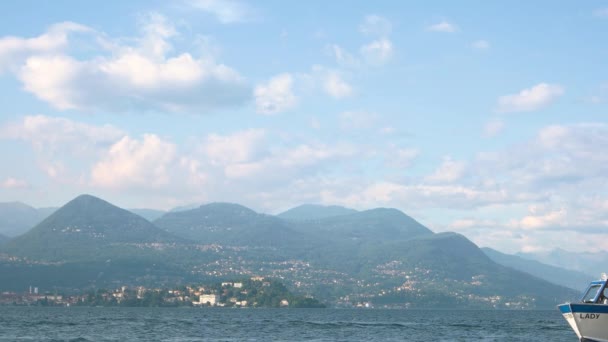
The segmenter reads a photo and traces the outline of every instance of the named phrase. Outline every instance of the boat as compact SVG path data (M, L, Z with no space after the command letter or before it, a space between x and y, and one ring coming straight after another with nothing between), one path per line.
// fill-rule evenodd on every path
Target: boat
M608 275L602 274L601 279L591 282L584 293L580 301L557 305L560 311L578 337L580 342L608 342Z

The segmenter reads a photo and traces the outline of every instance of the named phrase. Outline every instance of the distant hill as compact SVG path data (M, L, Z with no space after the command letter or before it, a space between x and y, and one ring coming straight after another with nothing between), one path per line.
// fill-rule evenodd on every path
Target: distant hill
M174 243L182 240L156 227L143 218L100 199L89 195L81 195L60 208L25 234L13 239L4 245L2 249L12 255L21 256L26 256L30 258L55 261L78 260L97 260L100 256L109 257L116 256L122 253L130 253L133 247L127 247L128 244L163 243Z
M212 203L189 210L166 213L152 223L137 215L91 195L82 195L67 203L26 233L0 246L0 289L17 289L34 284L47 287L73 288L147 284L151 286L171 284L185 284L204 279L208 281L256 275L283 280L293 290L339 305L346 302L363 301L372 302L378 306L424 308L529 308L551 307L562 301L576 298L579 293L494 262L472 242L460 234L448 233L435 234L423 225L399 210L383 208L301 220L287 219L258 213L241 205L228 203Z
M37 208L37 210L41 217L43 219L49 216L53 213L58 209L60 209L57 207L45 207L41 208Z
M9 240L9 237L8 237L4 235L0 234L0 245L4 244L5 243Z
M421 296L438 308L450 303L457 305L466 302L470 296L479 296L488 298L498 295L515 301L533 297L537 299L533 306L544 307L549 307L567 298L572 298L578 293L564 287L558 286L528 274L495 263L482 252L478 247L465 237L459 234L451 233L442 233L417 238L403 243L397 243L384 246L385 253L390 253L386 258L404 269L418 269L418 272L412 272L411 280L418 281L423 273L429 285L422 288L422 292L413 297ZM379 298L380 302L402 298L411 300L413 294L406 291L389 294L387 298ZM452 296L445 296L451 292ZM504 304L498 304L505 308Z
M417 236L434 234L430 230L412 218L397 209L378 208L340 216L329 217L306 221L298 222L294 222L292 225L302 232L306 232L317 236L326 239L330 237L341 239L354 240L360 240L365 242L381 240L389 241L410 239Z
M608 267L606 264L606 260L608 260L608 252L572 252L561 249L555 249L547 252L527 253L517 253L517 255L523 258L538 261L550 265L558 267L577 271L594 276L594 278L599 278L602 273L608 273Z
M40 211L30 206L20 202L7 202L5 203L0 203L0 234L12 237L25 233L27 231L46 217L47 211Z
M523 258L516 255L505 254L490 248L482 248L485 254L497 263L535 276L553 283L579 291L583 291L590 281L598 278L578 271L570 270L546 264L533 260Z
M291 228L286 222L276 217L257 213L250 209L237 204L225 203L210 203L195 209L176 212L170 212L155 220L154 224L172 234L206 244L216 243L232 246L251 246L264 247L295 246L308 238L303 234L299 233Z
M313 220L346 215L353 214L357 212L356 210L343 207L339 206L328 206L310 204L306 204L290 209L276 216L283 219L292 220Z
M127 209L131 212L142 217L151 222L157 219L166 213L165 211L150 209L141 208L139 209Z
M186 211L198 208L202 205L200 204L186 204L188 205L177 206L168 211L171 212L177 212Z

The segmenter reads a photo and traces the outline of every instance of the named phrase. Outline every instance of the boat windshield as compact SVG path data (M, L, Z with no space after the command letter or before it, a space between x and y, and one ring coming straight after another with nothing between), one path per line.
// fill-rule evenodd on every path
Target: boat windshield
M586 303L592 303L601 287L600 283L595 285L592 285L588 290L583 297L582 301Z

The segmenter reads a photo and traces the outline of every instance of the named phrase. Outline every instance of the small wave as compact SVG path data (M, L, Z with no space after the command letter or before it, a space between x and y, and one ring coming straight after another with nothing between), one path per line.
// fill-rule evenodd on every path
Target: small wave
M76 326L80 324L73 322L65 322L50 320L40 320L38 321L32 322L32 325L36 326L37 325L41 325L60 326Z
M480 328L481 326L477 324L458 323L453 323L451 324L447 324L451 327L463 328L467 329Z
M288 323L295 325L305 325L323 328L350 328L348 327L363 328L377 327L388 328L405 328L410 327L415 325L419 325L422 323L412 322L403 323L395 322L348 322L344 321L332 322L308 321L291 321Z

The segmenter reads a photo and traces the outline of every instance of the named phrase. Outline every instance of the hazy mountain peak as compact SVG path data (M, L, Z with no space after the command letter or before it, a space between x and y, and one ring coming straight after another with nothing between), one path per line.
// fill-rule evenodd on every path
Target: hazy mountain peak
M214 202L202 205L197 209L212 210L225 210L238 211L250 213L257 214L255 211L249 208L239 204L227 202Z
M224 245L251 246L275 246L285 242L295 244L302 241L301 234L291 229L284 220L270 215L260 214L240 204L216 202L200 206L199 208L180 212L171 212L166 214L154 221L157 226L178 236L205 243L219 243Z
M556 284L580 291L583 288L587 285L589 281L594 280L594 277L581 272L571 270L561 267L551 265L516 255L506 254L491 248L486 247L481 250L494 261L505 266L519 270L546 280Z
M290 209L277 215L279 217L285 219L298 220L319 219L331 217L347 215L352 214L357 212L356 210L335 205L326 206L322 205L314 204L304 204Z
M32 255L38 258L54 260L63 260L73 258L87 258L95 251L110 245L117 246L131 244L140 244L158 242L173 242L182 240L158 228L143 218L97 197L89 195L80 195L64 205L25 234L9 241L6 246L9 251L17 255L26 254Z
M179 212L186 211L199 208L202 205L200 204L186 204L188 205L183 205L175 207L169 210L168 212Z
M88 194L81 194L73 199L67 203L61 208L65 208L66 206L78 204L78 205L91 204L112 205L113 207L113 205L106 201L92 195Z
M362 212L370 214L390 215L401 216L405 216L410 217L398 209L392 208L378 207L380 208L375 208L363 211Z
M9 236L16 236L25 232L46 217L48 211L43 212L21 202L5 202L0 204L0 233Z

